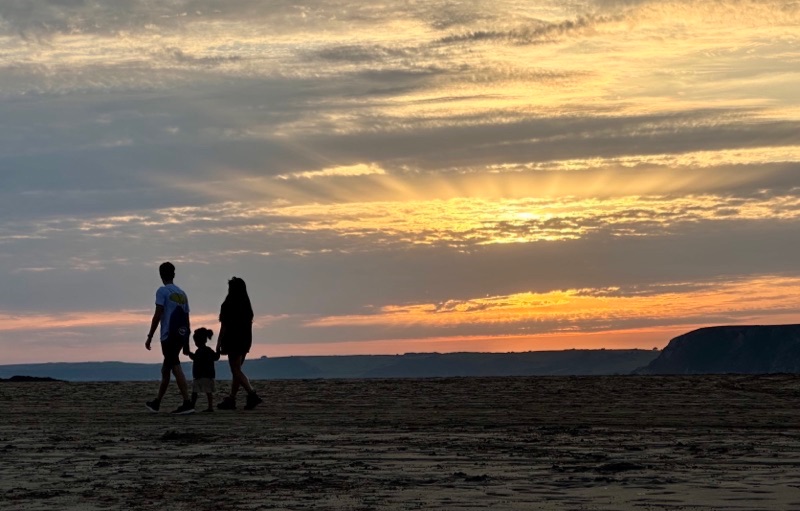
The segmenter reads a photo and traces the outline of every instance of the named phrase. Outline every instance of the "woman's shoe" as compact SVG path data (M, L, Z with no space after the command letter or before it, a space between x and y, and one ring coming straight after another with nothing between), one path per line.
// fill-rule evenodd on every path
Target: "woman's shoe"
M251 410L255 408L259 404L264 401L254 392L247 395L247 400L244 409L247 410Z
M229 396L222 399L224 400L217 405L217 409L222 410L236 410L236 403L234 398Z

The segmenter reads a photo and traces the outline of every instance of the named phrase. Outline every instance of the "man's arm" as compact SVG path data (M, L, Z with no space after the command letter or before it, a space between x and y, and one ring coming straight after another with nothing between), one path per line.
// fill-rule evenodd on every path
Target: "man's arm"
M187 316L187 327L189 334L186 339L183 349L183 355L191 357L190 341L192 329L191 330L190 310L189 306L188 297L184 294L185 301L186 299L185 309Z
M189 337L187 337L186 342L183 346L183 354L187 356L191 355L192 351L189 345ZM192 330L192 324L189 318L188 314L187 313L186 320L186 327L189 331L190 334Z
M145 346L147 350L151 350L151 344L152 338L160 322L163 315L164 309L163 305L156 305L155 311L151 321L150 329L146 339Z

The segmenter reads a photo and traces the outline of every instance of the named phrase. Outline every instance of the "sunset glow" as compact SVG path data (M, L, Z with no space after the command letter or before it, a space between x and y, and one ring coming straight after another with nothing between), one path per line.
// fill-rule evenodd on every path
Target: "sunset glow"
M152 313L159 262L172 260L192 306L193 325L218 329L217 316L230 276L245 278L255 307L257 356L328 354L659 347L688 329L719 324L800 322L800 98L800 3L780 0L631 0L448 2L370 4L331 0L278 4L246 0L149 2L134 0L95 3L28 0L0 4L0 268L5 292L0 303L0 363L76 360L158 361L142 347Z

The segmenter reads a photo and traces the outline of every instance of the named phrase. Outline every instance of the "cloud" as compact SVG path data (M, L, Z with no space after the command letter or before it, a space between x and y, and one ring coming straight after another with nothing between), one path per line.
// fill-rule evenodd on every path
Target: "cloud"
M759 277L730 281L693 283L690 290L674 292L676 286L667 286L661 291L642 293L637 290L631 294L618 288L612 289L557 290L546 293L529 293L462 300L449 300L441 304L425 303L397 306L384 306L370 314L331 316L310 320L307 325L315 328L336 327L367 327L384 326L399 330L426 327L430 329L445 329L453 335L508 331L507 326L523 327L531 333L551 333L567 328L571 331L583 331L660 326L667 324L698 322L713 316L723 323L738 322L778 315L784 315L793 311L792 298L798 283L797 278L771 277Z
M20 315L0 314L0 332L42 330L56 329L61 330L90 327L117 326L123 326L136 324L140 325L146 323L148 319L152 317L152 313L140 311L115 311L99 311L84 313L60 314L44 314L46 313Z
M372 175L384 175L387 173L378 166L369 164L358 164L356 165L332 167L315 171L298 172L286 175L279 175L275 177L278 179L312 179L322 177L350 177Z
M501 41L517 44L543 44L556 41L560 37L573 33L589 30L601 24L620 21L620 17L614 16L582 15L573 20L566 20L553 23L541 21L535 26L501 31L493 30L483 30L473 31L463 34L451 35L440 38L436 43L443 44L448 44L468 42Z
M375 45L333 45L318 50L310 56L325 60L336 61L356 62L361 63L367 62L382 61L389 59L405 58L412 57L413 53L407 49L387 47Z
M24 267L13 270L13 273L34 272L47 272L52 271L56 269L55 267Z
M212 67L229 63L233 63L241 61L243 57L236 55L210 56L196 56L188 54L179 48L173 47L163 49L163 53L167 58L179 63L193 66Z

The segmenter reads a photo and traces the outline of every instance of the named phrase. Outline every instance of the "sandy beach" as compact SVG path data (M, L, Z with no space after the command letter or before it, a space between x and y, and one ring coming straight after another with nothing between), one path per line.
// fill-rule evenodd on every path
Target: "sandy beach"
M134 509L140 510L311 509L317 510L506 509L585 510L655 509L718 510L800 509L800 377L770 376L461 378L453 379L263 381L256 383L266 403L255 410L179 416L149 413L143 405L156 391L157 383L0 383L0 509L9 510ZM162 408L170 411L179 402L173 385Z

